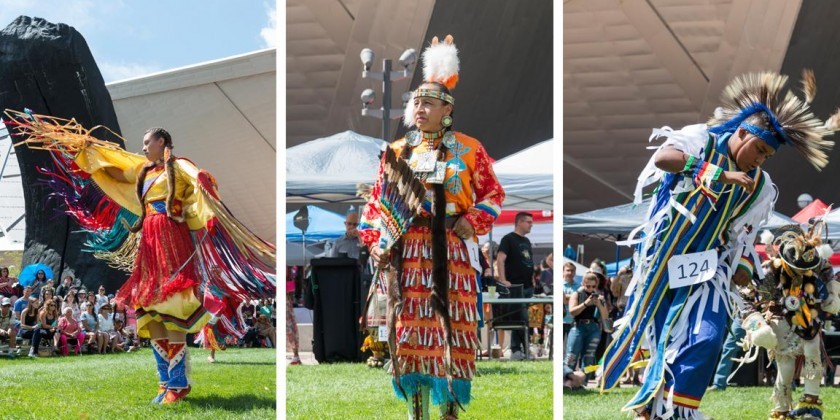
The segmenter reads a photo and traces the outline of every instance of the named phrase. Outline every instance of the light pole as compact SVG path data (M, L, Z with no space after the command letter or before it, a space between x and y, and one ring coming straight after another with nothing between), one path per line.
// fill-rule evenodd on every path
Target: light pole
M391 83L405 79L410 77L411 67L416 61L416 53L414 49L406 49L399 58L399 62L403 67L402 71L392 71L392 59L383 59L383 70L379 72L370 71L375 55L370 48L364 48L359 55L363 65L362 77L366 79L382 80L382 105L380 109L372 109L368 107L374 102L376 96L373 89L366 89L361 93L362 109L361 115L382 119L382 140L389 143L390 120L402 118L405 108L391 108ZM403 94L402 98L404 103L408 100L409 95Z
M814 201L813 197L810 194L806 193L802 193L797 199L797 203L800 209L807 207L810 204Z

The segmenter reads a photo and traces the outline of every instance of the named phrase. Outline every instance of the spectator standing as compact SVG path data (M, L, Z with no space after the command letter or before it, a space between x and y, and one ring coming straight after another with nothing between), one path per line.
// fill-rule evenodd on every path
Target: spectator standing
M574 371L579 362L581 370L595 363L598 345L601 339L601 330L599 318L607 313L605 299L598 292L598 278L595 273L587 272L582 279L583 286L569 297L570 314L575 318L566 343L566 365Z
M553 253L550 253L546 258L543 263L543 270L539 279L539 281L543 288L543 291L546 295L551 296L553 295Z
M564 264L563 275L564 280L563 287L563 338L565 344L569 332L573 326L574 316L570 313L569 306L570 297L581 287L581 283L579 283L575 280L576 270L575 264L571 262L567 262Z
M498 244L494 241L488 241L483 244L481 250L482 255L488 263L488 267L484 268L481 280L484 287L495 286L498 282L499 267L498 256ZM497 343L501 349L505 349L506 339L506 335L504 330L496 330ZM483 304L484 308L485 319L492 319L492 305L488 304ZM489 356L489 348L482 355L482 357ZM490 340L487 347L492 347L492 340Z
M598 290L602 297L604 297L606 307L611 314L613 309L614 297L611 291L611 285L606 273L606 264L600 259L597 258L590 263L590 272L597 274L599 282ZM606 320L608 314L603 314L603 316Z
M359 224L359 215L356 209L352 207L347 212L344 223L346 231L343 236L335 240L330 251L330 257L338 257L345 253L347 257L358 260L360 255L361 245L361 240L357 229Z
M613 308L613 299L610 282L606 276L606 265L601 259L595 259L590 265L590 272L594 273L597 277L599 282L598 287L598 294L604 299L606 312L601 312L599 317L601 325L601 338L598 345L595 356L597 360L601 358L612 339L611 334L613 331L613 319L610 317L614 315Z
M499 262L499 283L507 287L515 285L522 287L522 293L521 297L528 298L532 297L534 289L533 278L534 266L531 242L525 235L530 233L533 223L533 216L526 212L519 212L515 217L514 231L504 236L501 240L497 257ZM511 338L511 360L524 360L528 344L525 340L524 331L512 331ZM521 305L519 316L521 320L527 321L527 310L525 305Z
M632 279L633 274L632 267L629 265L620 269L616 277L611 277L611 290L612 294L615 298L615 312L616 314L615 319L619 319L623 315L628 299L626 295L627 290Z

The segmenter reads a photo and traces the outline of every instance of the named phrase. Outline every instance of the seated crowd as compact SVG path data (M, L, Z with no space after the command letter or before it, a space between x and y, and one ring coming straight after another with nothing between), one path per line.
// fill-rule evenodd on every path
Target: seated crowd
M39 288L35 285L26 286L18 291L0 291L3 297L0 301L0 342L7 343L10 350L19 353L19 344L29 343L29 357L38 357L41 346L46 346L49 352L53 352L66 356L72 351L76 354L80 354L84 348L89 353L99 353L132 351L140 344L133 330L125 328L130 315L128 310L113 299L113 295L106 295L104 285L98 288L98 294L71 286L72 277L67 276L57 290L52 285L52 280L47 280L43 286ZM19 299L16 293L20 293Z
M29 345L29 357L38 357L39 351L45 346L48 351L65 356L71 353L79 354L83 351L89 353L130 352L143 345L147 345L148 340L137 337L133 328L127 326L133 318L134 311L116 302L113 294L107 294L104 286L100 285L97 293L73 286L73 278L67 275L57 289L53 285L52 279L45 279L40 272L32 285L23 287L13 278L8 276L8 268L0 268L0 348L8 344L8 351L19 354L21 345ZM241 308L248 332L237 344L242 347L274 347L276 343L276 305L273 299L249 302Z

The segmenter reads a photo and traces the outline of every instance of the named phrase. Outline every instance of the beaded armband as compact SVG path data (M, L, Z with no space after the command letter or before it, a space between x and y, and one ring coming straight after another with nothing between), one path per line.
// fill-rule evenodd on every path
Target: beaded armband
M697 160L695 156L689 155L687 159L684 167L680 173L685 176L692 176L693 178L695 172L704 161Z

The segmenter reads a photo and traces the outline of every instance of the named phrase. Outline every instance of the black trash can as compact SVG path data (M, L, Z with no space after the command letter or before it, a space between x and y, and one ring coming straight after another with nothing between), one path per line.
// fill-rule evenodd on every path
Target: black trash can
M361 291L361 274L357 260L350 258L319 258L311 261L312 269L311 291L314 302L313 337L313 351L315 359L320 363L349 362L357 362L366 360L361 349L363 338L358 326L363 297Z

